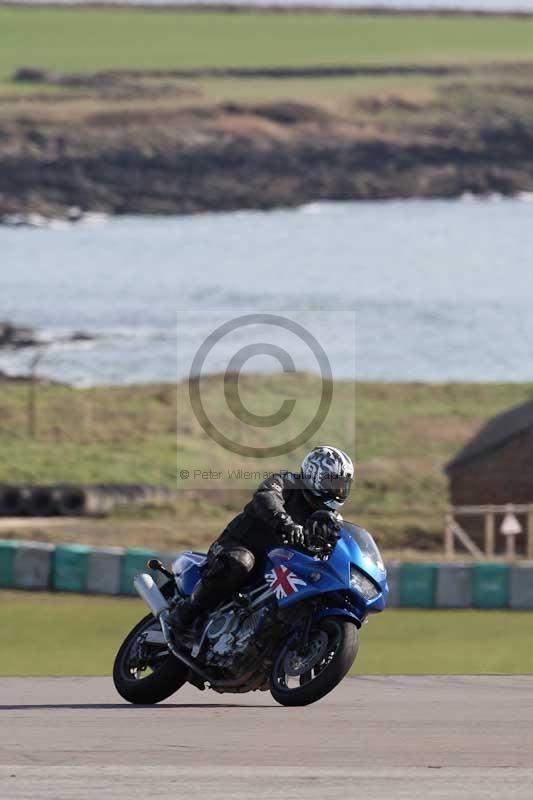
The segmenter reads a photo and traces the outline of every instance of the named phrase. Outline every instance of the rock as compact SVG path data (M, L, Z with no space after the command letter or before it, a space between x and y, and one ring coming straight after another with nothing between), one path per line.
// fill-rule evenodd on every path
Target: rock
M0 347L18 348L53 344L54 341L63 342L82 342L93 341L102 337L83 331L75 331L71 334L56 337L53 339L45 341L37 335L34 329L27 327L17 327L8 322L0 322Z
M93 341L99 337L95 337L95 336L82 331L76 331L71 336L65 337L64 341L78 342Z
M71 206L67 211L67 217L68 221L73 222L80 221L83 217L83 213L82 209L78 206Z
M19 328L7 322L0 322L0 347L13 347L17 348L34 346L39 343L32 328Z
M76 223L85 219L85 214L78 206L73 206L61 210L60 214L56 214L52 216L48 216L42 213L33 211L28 213L11 213L0 216L0 223L12 227L33 227L37 228L50 227L67 223ZM44 210L47 210L47 204L43 204Z
M15 122L0 138L0 219L12 225L49 225L49 219L79 220L81 208L107 214L170 214L296 206L321 200L369 200L411 197L458 197L467 192L476 195L498 192L507 195L533 191L533 126L527 105L516 107L516 95L498 94L494 101L480 89L475 113L465 111L466 106L449 89L429 102L393 95L351 100L342 114L294 101L247 104L239 102L162 109L158 106L137 108L110 108L105 104L68 126L50 119L43 122Z
M45 83L50 82L52 76L49 71L41 68L33 67L22 67L16 71L13 77L14 81L24 81L28 82Z

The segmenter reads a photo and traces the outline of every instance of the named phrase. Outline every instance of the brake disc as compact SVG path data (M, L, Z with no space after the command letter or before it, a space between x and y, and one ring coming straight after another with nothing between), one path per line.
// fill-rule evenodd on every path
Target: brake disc
M323 659L326 654L329 640L327 634L323 631L315 631L311 636L309 644L305 652L292 651L288 651L285 657L283 667L286 675L292 677L297 677L309 671Z

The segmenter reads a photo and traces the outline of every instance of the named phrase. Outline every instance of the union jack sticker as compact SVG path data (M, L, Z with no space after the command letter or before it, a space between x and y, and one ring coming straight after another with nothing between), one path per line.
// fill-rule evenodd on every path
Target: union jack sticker
M265 574L265 578L274 592L277 599L283 599L299 591L299 587L307 585L306 581L298 576L283 565L278 565L271 571Z

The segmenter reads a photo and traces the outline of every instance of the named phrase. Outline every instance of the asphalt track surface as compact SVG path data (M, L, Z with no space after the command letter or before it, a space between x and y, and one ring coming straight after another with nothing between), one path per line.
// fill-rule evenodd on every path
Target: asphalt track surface
M47 800L156 797L229 800L279 798L371 798L375 800L478 800L531 800L533 796L533 676L439 677L375 677L349 678L321 703L301 709L287 709L276 705L267 692L244 695L219 695L186 687L161 706L133 707L121 701L108 678L0 678L0 798L13 800L41 798Z

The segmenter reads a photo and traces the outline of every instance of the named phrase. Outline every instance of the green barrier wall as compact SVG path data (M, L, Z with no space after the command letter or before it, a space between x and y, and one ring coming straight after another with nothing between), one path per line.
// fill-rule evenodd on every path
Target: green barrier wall
M435 606L435 593L436 587L437 565L431 564L415 564L403 563L400 566L399 577L399 605L405 607L412 607L431 608Z
M84 545L72 544L61 545L56 547L54 552L53 561L52 588L58 591L86 592L90 548Z
M16 541L10 540L0 540L0 587L5 588L12 587L14 583L14 572L15 556L18 544Z
M152 557L159 557L153 550L134 548L122 552L119 548L94 548L77 544L60 545L54 548L39 543L0 539L0 589L15 588L53 589L57 591L88 593L110 593L137 596L132 582L137 573L147 571L146 562ZM533 576L533 564L515 564L512 568L502 563L480 563L464 566L457 564L394 563L391 567L390 580L392 589L390 606L418 608L457 607L486 609L517 608L533 608L533 589L529 586ZM47 547L46 558L35 561L35 550ZM158 554L166 565L171 561L171 554ZM166 580L158 573L151 573L158 584ZM88 581L92 566L92 580Z
M472 603L473 607L483 609L490 609L503 608L507 607L509 590L509 567L504 564L481 564L474 565L472 572Z
M155 555L153 550L137 548L127 550L123 555L122 560L120 582L120 593L128 595L137 595L133 582L135 575L140 572L147 572L155 577L153 573L146 567L146 562Z

